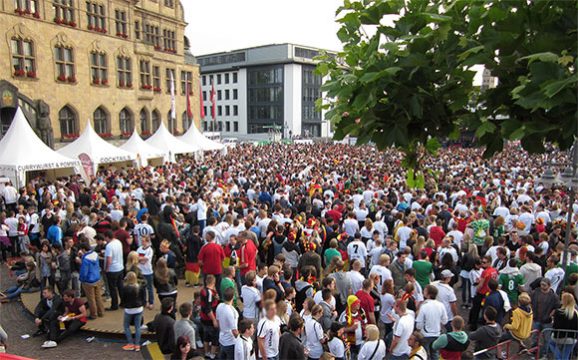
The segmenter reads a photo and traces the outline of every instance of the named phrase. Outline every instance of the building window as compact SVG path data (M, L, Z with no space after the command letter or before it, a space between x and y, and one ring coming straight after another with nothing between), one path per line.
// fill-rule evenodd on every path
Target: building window
M160 43L160 30L158 26L154 26L150 24L146 23L144 25L144 42L146 43L154 46L155 50L162 50Z
M233 122L233 130L234 132L238 132L239 130L239 125L237 121Z
M73 0L53 0L53 6L55 13L55 18L54 20L56 23L65 24L72 26L76 26L75 20L75 16L74 5Z
M121 132L121 136L124 137L128 137L132 134L134 127L133 123L132 114L127 108L123 108L119 114L119 127Z
M230 91L231 90L227 89L225 91L225 100L229 100L230 98Z
M153 90L156 92L161 92L161 80L160 67L158 66L153 66Z
M238 76L237 72L232 73L233 77L232 75L232 81L233 83L237 83L238 81Z
M100 107L95 110L93 114L93 118L94 130L100 135L110 135L110 129L108 125L108 115L106 111L101 107Z
M208 110L206 106L203 107L205 116L208 116L207 110Z
M140 23L139 21L135 21L134 26L135 33L135 37L137 40L141 40L141 34Z
M237 100L238 98L238 91L237 89L233 89L233 100Z
M163 32L163 43L164 51L172 52L176 52L176 35L175 31L167 30L169 29L164 29Z
M231 74L227 73L225 75L225 84L229 84L230 80L230 75Z
M132 88L132 63L130 57L118 56L117 59L117 76L118 86L121 88Z
M144 60L140 60L140 79L141 89L148 90L152 90L151 77L150 61Z
M184 95L186 94L187 88L188 87L189 94L191 95L193 94L192 81L192 72L181 71L181 94Z
M203 127L203 131L207 131L207 129L208 125L206 121L205 121L202 123Z
M39 0L14 0L16 12L24 14L39 14L38 1Z
M187 112L188 111L184 111L182 115L182 118L183 132L187 131L191 126L192 122L192 118L189 118Z
M35 78L36 76L34 45L32 41L19 38L12 38L11 41L12 61L12 65L14 72L14 76L23 77Z
M146 135L150 135L151 131L149 121L149 116L148 112L145 108L141 109L139 116L140 118L140 126L141 134ZM153 120L156 112L157 116L159 112L154 111L153 112ZM153 121L154 124L154 120Z
M222 76L221 74L217 74L217 84L220 85L222 81Z
M161 121L161 117L159 112L157 111L159 110L154 110L152 113L152 130L155 131L160 127Z
M59 45L55 47L55 53L57 80L62 82L66 81L71 82L76 82L75 74L74 53L72 48Z
M317 110L315 103L321 96L321 90L322 80L321 76L315 73L315 67L303 65L302 70L302 121L309 121L320 122L322 119L321 112ZM309 129L314 131L313 132L312 136L318 136L316 128L320 126L314 126Z
M128 38L128 28L127 15L126 11L117 9L116 11L115 9L115 24L116 36L124 38Z
M237 105L233 105L233 116L238 116L238 107Z
M223 91L219 90L217 92L217 100L222 100L222 92Z
M218 106L217 107L217 114L218 116L222 116L222 106L220 105Z
M284 114L284 104L283 89L284 85L283 70L283 65L256 67L247 70L247 126L249 133L265 133L269 131L272 126L283 126Z
M87 24L87 29L105 33L107 32L106 21L106 14L104 5L98 4L94 2L88 1L86 3Z
M91 74L92 84L97 85L108 85L107 64L107 58L105 53L91 52Z
M226 132L230 132L230 123L228 120L225 124L225 130Z
M206 86L206 77L204 74L202 77L202 85L205 86Z
M166 72L166 92L169 93L170 93L171 85L171 73L172 75L172 79L174 79L176 81L175 69L168 69L167 67Z
M164 5L168 7L173 8L174 6L174 0L164 0Z
M207 101L207 92L205 91L202 92L203 101Z
M227 105L225 107L225 116L230 116L230 107L231 106Z
M61 137L64 139L73 139L78 137L79 132L78 127L78 123L76 114L69 106L65 106L59 111L58 116L60 125Z

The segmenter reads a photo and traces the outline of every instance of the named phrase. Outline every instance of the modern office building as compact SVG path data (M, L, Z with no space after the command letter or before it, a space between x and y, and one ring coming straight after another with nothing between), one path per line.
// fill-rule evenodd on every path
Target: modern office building
M330 130L328 122L323 119L323 114L315 108L315 102L321 95L322 76L315 74L316 61L313 59L324 50L292 44L275 44L201 56L197 57L201 70L202 93L206 116L203 122L202 129L221 131L222 136L255 139L267 137L269 132L275 129L285 137L296 136L313 137L328 136ZM215 90L216 105L215 118L211 115L211 90L213 85Z
M7 130L17 106L21 106L32 126L46 143L51 145L55 142L74 140L83 129L88 119L101 136L109 139L128 137L135 128L145 137L155 131L163 120L173 132L181 133L189 127L190 119L186 115L186 88L190 89L193 118L199 120L199 67L188 49L188 42L184 34L186 26L182 4L177 0L0 0L0 33L5 40L0 45L0 136ZM169 92L171 73L175 79L177 118L175 122L170 119L171 97Z

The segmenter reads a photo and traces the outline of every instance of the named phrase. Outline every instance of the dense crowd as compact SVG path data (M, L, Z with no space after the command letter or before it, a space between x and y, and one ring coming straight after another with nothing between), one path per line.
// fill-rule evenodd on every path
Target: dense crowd
M493 359L507 355L497 344L511 339L521 351L535 351L559 360L572 358L578 330L578 314L576 306L578 271L576 234L572 226L568 267L562 267L567 212L569 207L567 190L561 186L545 187L539 178L548 165L560 167L568 161L566 154L552 148L544 155L529 155L513 143L492 159L483 159L481 149L451 147L420 159L424 177L422 189L408 189L399 151L333 144L297 145L237 146L224 155L207 153L203 160L184 158L175 163L141 169L106 167L88 185L76 176L51 182L39 177L19 190L8 184L1 188L0 245L2 261L9 261L18 284L0 294L3 302L17 299L21 293L40 291L41 299L35 311L37 336L46 336L45 348L55 347L92 320L122 308L127 351L141 351L141 330L154 332L161 352L179 360L201 355L209 359L446 359ZM160 301L161 310L154 320L144 325L143 311ZM194 298L179 297L179 283L194 288ZM103 306L110 297L110 307Z

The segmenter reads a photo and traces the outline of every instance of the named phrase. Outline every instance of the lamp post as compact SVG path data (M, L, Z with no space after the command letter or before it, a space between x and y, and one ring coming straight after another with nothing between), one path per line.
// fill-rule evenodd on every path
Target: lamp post
M557 177L551 168L547 168L540 180L544 187L550 188L556 184L561 184L566 188L569 194L569 200L567 216L566 229L564 244L564 249L562 263L562 267L564 270L565 277L567 277L567 270L570 238L572 229L573 208L578 190L578 179L577 175L578 167L578 139L576 139L571 152L571 165L567 167Z

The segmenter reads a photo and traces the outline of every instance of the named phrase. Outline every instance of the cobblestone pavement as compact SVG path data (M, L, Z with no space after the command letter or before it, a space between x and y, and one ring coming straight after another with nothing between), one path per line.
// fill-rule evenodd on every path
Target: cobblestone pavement
M90 343L86 342L86 338L92 335L82 331L66 340L56 348L48 349L41 348L41 344L45 341L45 337L22 339L21 335L27 334L32 335L36 330L32 317L24 308L20 302L14 302L0 305L0 323L9 336L8 345L8 353L36 359L76 359L81 360L104 359L143 359L142 355L134 352L123 352L121 348L123 342L121 338L106 338L99 337ZM7 268L1 264L0 269L0 288L5 289L14 283L14 279L10 278Z

